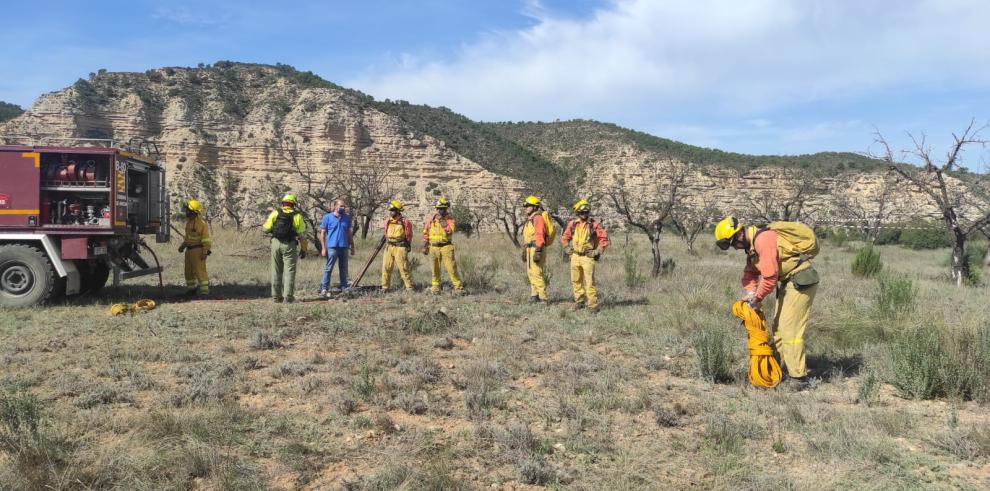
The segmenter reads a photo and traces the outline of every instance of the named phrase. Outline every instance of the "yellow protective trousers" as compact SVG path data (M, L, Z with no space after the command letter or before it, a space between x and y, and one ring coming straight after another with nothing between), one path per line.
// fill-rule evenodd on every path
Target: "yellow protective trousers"
M432 277L432 292L439 292L441 288L441 263L446 270L452 285L455 290L463 290L463 284L460 278L457 267L455 253L455 248L453 244L449 244L441 246L430 245L430 253Z
M381 283L382 290L391 288L391 281L393 269L397 266L404 285L406 290L412 290L413 286L407 248L402 245L385 244L382 266Z
M750 357L749 382L755 387L768 388L776 387L782 379L782 371L779 363L774 355L774 351L770 343L764 315L762 311L752 309L747 302L742 300L735 303L732 309L735 316L741 319L748 332L748 346Z
M797 288L789 281L778 287L774 326L773 330L775 347L790 377L799 378L807 375L804 338L810 315L810 310L819 285L814 285L801 289Z
M575 254L571 254L570 261L570 269L572 288L576 304L585 302L589 309L596 309L598 306L597 291L594 276L596 262L592 257Z
M186 248L184 259L184 269L186 285L189 290L198 289L199 293L205 294L209 294L209 284L208 275L206 267L206 261L203 257L205 250L203 247Z
M547 258L545 250L540 261L534 261L535 247L526 247L526 254L527 274L531 289L531 296L537 297L541 300L548 300L544 270Z

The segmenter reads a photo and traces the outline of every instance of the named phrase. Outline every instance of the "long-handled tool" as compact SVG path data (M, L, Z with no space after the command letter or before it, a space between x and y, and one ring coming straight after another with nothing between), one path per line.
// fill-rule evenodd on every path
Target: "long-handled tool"
M359 287L360 282L372 263L379 253L383 248L387 239L383 235L381 239L378 243L373 253L369 258L367 262L361 272L352 284L350 288L355 289Z

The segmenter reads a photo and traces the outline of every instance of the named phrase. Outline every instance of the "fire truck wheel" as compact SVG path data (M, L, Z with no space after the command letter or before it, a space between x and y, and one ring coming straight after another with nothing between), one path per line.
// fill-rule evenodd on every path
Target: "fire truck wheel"
M62 282L53 265L44 252L32 246L20 244L8 244L0 246L0 306L9 307L27 307L42 303L55 301L61 296L59 287Z
M80 293L95 293L101 290L106 284L109 278L110 269L105 261L88 261L76 263L81 275Z

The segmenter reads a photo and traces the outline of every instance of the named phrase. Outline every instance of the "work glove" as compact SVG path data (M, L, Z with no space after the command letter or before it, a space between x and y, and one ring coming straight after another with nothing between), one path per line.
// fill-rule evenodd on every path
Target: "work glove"
M421 251L423 255L428 255L429 253L429 246L428 244L424 244Z
M181 244L178 248L178 251L179 253L183 253L184 252L186 248L185 244Z
M542 261L543 253L544 252L540 249L536 249L534 252L533 258L534 262L538 262Z
M205 261L210 254L210 251L204 249L202 253L201 254L201 260L203 260Z
M562 252L562 260L566 262L567 261L569 260L570 254L568 250L566 249L565 248Z
M600 260L602 253L602 251L600 250L596 250L592 255L593 260L597 262L598 261Z
M355 254L355 250L352 246L352 248L350 248L350 256L354 256Z
M307 254L306 251L301 250L299 254L299 258L301 259L305 259Z
M757 300L755 292L749 292L743 300L747 302L750 307L755 310L761 310L761 301Z
M525 247L523 247L521 251L521 261L524 263L528 262L527 261L527 248Z

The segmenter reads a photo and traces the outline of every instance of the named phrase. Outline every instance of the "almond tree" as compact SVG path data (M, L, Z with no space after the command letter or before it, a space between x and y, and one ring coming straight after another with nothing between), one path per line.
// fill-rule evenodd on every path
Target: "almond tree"
M651 274L654 278L660 275L662 264L660 245L660 237L665 223L671 219L674 211L680 207L683 199L683 185L692 166L668 160L645 162L640 167L647 181L647 189L634 189L623 177L616 177L616 183L606 193L613 207L629 226L639 230L647 236L651 246L652 262Z
M989 125L976 127L973 119L961 134L953 134L953 141L944 159L934 156L931 146L927 144L925 134L918 137L909 133L914 149L901 152L902 156L916 159L922 166L914 167L898 162L889 144L878 131L874 140L883 149L883 154L879 156L890 168L926 195L939 209L944 226L952 238L951 277L957 287L970 277L971 272L965 256L965 243L970 236L990 226L990 210L986 201L986 182L980 181L972 182L968 190L958 179L951 179L953 172L961 169L960 164L964 150L973 146L985 147L987 142L979 136ZM973 199L975 194L982 194L982 203Z
M776 193L757 193L748 195L750 215L767 223L775 221L811 221L815 216L816 209L810 203L811 198L821 193L820 177L803 169L791 168L784 168L780 170L782 176L779 188Z
M671 221L686 244L690 254L695 255L694 244L698 236L712 223L720 217L722 213L715 204L717 199L710 195L703 195L698 205L694 206L683 204L674 209L671 217Z
M492 211L492 217L497 226L503 231L516 248L522 247L519 237L520 232L525 224L525 219L523 215L522 203L524 198L522 193L510 189L507 182L500 178L496 178L496 190L488 195L485 200Z

